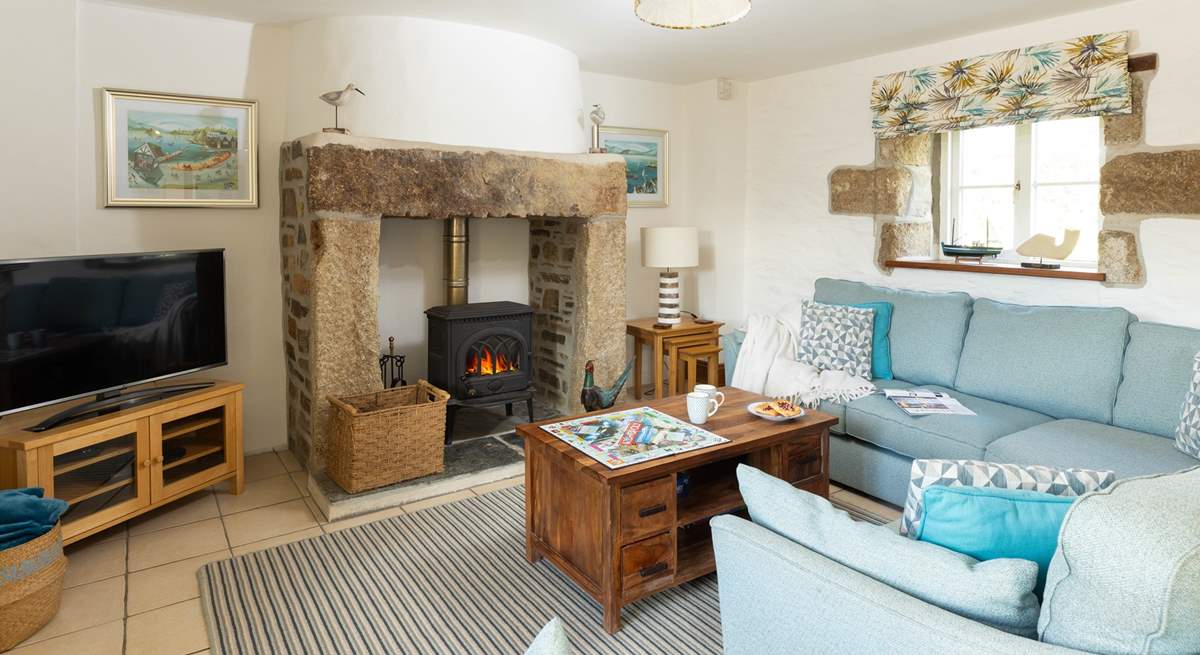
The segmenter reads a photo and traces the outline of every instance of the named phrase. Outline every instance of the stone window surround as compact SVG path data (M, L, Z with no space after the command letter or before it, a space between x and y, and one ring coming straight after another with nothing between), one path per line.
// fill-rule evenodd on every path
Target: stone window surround
M534 308L533 341L534 379L539 401L562 412L578 411L585 360L593 360L600 379L615 379L625 363L625 163L619 156L603 154L554 154L460 147L315 133L282 145L280 153L281 214L280 235L288 438L289 448L312 470L322 470L329 415L328 396L380 391L378 304L380 224L386 218L444 219L454 215L483 220L500 216L530 219L530 305Z
M1154 72L1131 74L1132 114L1107 116L1103 120L1105 159L1100 178L1100 205L1102 216L1098 270L1106 275L1105 286L1139 288L1146 284L1146 271L1139 243L1140 222L1152 218L1179 218L1200 219L1200 168L1200 145L1157 147L1145 145L1144 134L1146 91ZM885 262L906 257L936 257L936 239L939 210L936 202L938 183L935 135L925 134L889 139L876 139L876 160L865 166L838 166L829 176L831 214L874 217L876 225L876 265L882 272L891 273Z

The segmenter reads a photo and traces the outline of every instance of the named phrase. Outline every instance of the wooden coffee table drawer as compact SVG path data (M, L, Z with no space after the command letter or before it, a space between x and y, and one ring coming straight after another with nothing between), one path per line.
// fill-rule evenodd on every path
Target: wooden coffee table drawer
M675 550L673 540L673 533L667 533L622 547L621 556L622 596L628 600L634 599L663 586L668 586L672 583L675 570Z
M822 474L822 444L820 435L813 436L790 442L785 445L783 460L783 480L793 484Z
M620 509L622 541L629 542L673 527L674 519L674 509L675 485L672 475L621 489Z

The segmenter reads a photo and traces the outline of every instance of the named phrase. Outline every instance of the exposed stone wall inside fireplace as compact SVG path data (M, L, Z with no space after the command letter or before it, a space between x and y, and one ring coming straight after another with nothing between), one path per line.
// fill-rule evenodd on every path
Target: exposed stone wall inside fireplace
M563 413L577 410L585 360L594 359L599 381L614 379L623 368L625 351L625 172L623 160L614 155L522 153L315 133L284 145L281 150L281 267L284 302L283 330L287 372L288 439L290 448L314 471L323 468L329 409L327 397L380 390L378 304L380 221L392 217L443 219L457 215L479 220L497 217L530 218L529 303L534 309L533 345L534 381L539 401Z

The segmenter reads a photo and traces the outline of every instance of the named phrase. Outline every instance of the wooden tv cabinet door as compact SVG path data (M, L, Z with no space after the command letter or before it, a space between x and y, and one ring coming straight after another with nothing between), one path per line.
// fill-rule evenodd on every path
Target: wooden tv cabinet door
M244 384L216 381L212 387L185 393L113 413L74 422L43 432L30 432L25 429L64 407L17 414L0 425L0 486L43 487L47 497L60 498L70 504L62 519L64 543L74 542L228 479L235 494L244 489L242 414Z
M774 423L749 415L744 406L765 397L725 387L726 403L703 427L730 440L726 443L612 470L540 429L539 425L564 419L518 426L517 433L524 438L526 458L526 557L531 564L545 559L569 577L604 607L604 629L611 634L620 629L620 608L642 598L715 571L708 519L719 514L745 512L736 479L736 465L746 463L813 493L828 497L828 431L837 419L817 411L792 422ZM677 396L648 404L665 413L686 420L685 396Z

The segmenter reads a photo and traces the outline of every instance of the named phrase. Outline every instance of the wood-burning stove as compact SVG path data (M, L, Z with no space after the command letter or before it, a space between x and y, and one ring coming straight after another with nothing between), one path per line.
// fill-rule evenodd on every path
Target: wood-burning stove
M428 328L428 375L431 383L451 394L447 407L446 444L452 442L455 414L460 407L481 407L505 404L508 415L512 415L514 402L525 401L530 421L533 417L531 330L532 308L525 304L504 301L437 306L427 310Z

